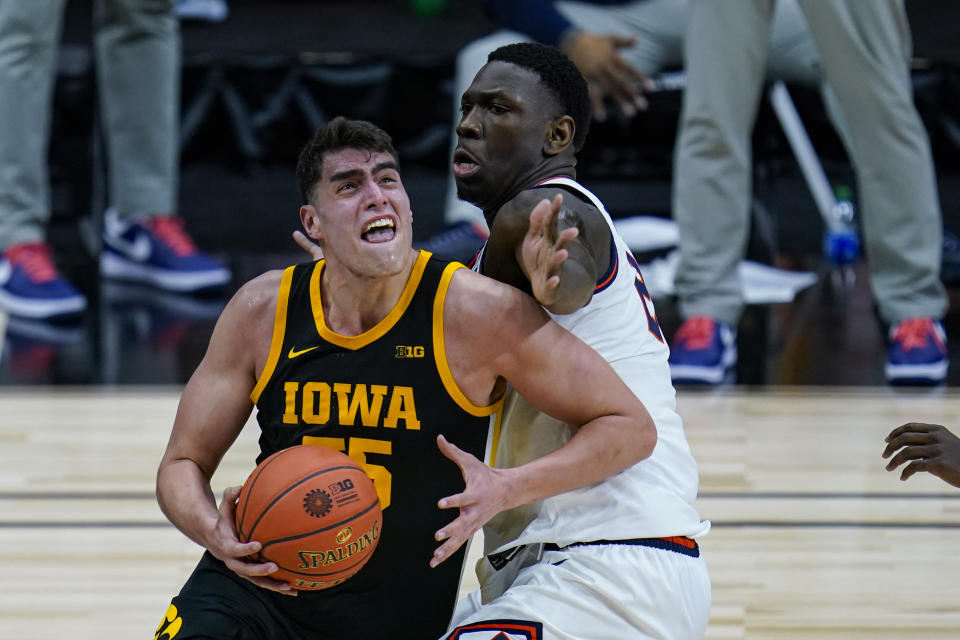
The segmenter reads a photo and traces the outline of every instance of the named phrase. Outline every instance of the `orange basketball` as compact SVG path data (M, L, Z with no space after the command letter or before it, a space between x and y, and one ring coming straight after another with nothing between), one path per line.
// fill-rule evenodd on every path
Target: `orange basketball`
M311 445L298 445L277 452L262 461L248 478L239 495L236 511L236 522L239 538L243 542L255 540L263 544L256 561L273 561L280 568L269 577L289 582L297 590L320 590L340 584L352 576L369 560L379 540L382 521L381 507L372 481L354 461L342 453L326 447Z

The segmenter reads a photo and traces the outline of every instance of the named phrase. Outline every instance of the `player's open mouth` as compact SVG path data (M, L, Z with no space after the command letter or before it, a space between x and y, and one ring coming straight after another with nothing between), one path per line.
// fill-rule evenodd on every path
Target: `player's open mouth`
M382 217L373 220L366 225L361 236L366 242L377 243L387 242L395 238L396 232L394 221L388 217Z
M469 163L453 162L453 172L456 177L464 178L474 174L479 168L479 166L473 163Z
M471 176L479 170L479 166L473 158L463 150L458 148L454 153L453 158L452 170L456 178L465 178Z

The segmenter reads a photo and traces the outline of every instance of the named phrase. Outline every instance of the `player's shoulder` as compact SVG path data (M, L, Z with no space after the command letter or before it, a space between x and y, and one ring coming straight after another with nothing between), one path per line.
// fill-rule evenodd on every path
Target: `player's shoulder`
M523 190L502 206L495 222L500 223L502 218L503 227L514 228L518 232L525 233L528 225L530 212L543 200L551 201L559 194L563 199L561 219L566 221L565 226L574 226L592 228L599 232L609 229L606 220L602 212L593 202L563 186L545 185L539 187Z
M283 270L271 270L253 278L240 286L229 302L225 311L242 318L256 319L265 316L271 319L275 311L283 274Z
M277 269L268 271L244 283L238 290L234 297L240 300L251 307L257 307L273 303L274 305L282 280L284 270Z
M214 354L212 358L235 358L238 367L248 364L252 367L257 354L268 351L273 332L277 303L277 296L280 286L282 271L271 271L256 277L240 286L230 299L219 316L207 354Z
M520 309L541 309L529 295L514 287L465 268L455 271L449 286L445 307L462 320L466 320L494 324L498 322L497 318L506 317Z
M596 205L580 191L565 185L546 184L521 191L515 198L520 203L531 208L544 199L551 200L558 194L562 196L564 208L591 216L602 216Z

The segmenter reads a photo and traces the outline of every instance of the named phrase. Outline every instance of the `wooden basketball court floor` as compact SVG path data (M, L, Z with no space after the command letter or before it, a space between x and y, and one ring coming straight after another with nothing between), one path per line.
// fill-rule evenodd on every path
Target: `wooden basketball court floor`
M926 475L904 482L884 470L883 439L890 429L913 419L960 427L960 394L945 389L929 392L899 392L888 389L733 388L706 392L681 390L677 400L702 475L698 508L714 525L702 544L713 582L713 608L706 638L795 639L820 638L907 639L960 637L960 491ZM150 387L142 389L70 388L6 388L0 396L0 638L21 640L149 638L201 551L165 521L154 500L153 478L175 411L179 389ZM256 449L256 427L252 420L215 475L214 490L242 482L252 467ZM469 566L462 590L476 584Z

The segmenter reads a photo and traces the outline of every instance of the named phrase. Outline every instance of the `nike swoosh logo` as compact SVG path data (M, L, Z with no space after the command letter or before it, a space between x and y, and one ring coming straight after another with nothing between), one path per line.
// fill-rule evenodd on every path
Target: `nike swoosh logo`
M144 235L138 235L133 242L128 241L123 238L114 236L105 238L106 243L136 261L143 262L150 256L151 250L151 244L149 239Z
M0 262L0 285L6 284L12 275L13 268L10 262L3 258Z
M288 359L292 359L307 352L311 351L319 347L318 346L314 346L302 350L296 351L293 346L288 353Z
M104 229L103 238L105 243L134 261L143 262L148 259L152 251L152 244L145 231L135 233L132 242L122 236L136 223L119 218L115 209L111 208L104 213Z

